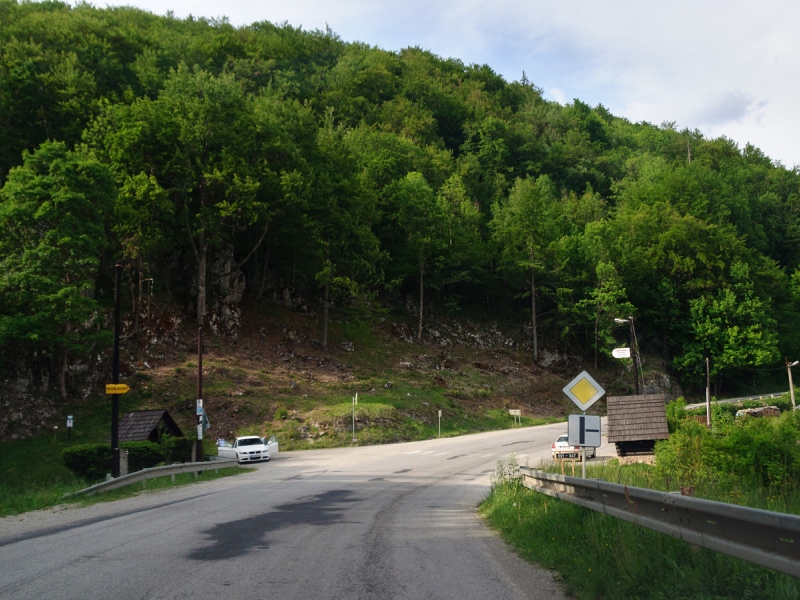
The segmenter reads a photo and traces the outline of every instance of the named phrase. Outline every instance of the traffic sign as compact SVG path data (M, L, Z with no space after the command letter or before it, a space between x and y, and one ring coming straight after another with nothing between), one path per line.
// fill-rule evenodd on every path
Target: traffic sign
M605 394L605 390L591 377L588 372L584 371L563 388L563 392L584 412Z
M127 384L106 384L106 395L116 395L123 394L127 393L130 389Z
M68 428L72 428L73 426L73 417L72 415L68 415L67 418L67 426Z
M614 348L611 355L615 358L631 358L631 348Z
M601 417L594 415L569 415L568 420L568 443L573 446L590 447L596 448L601 446Z
M201 399L197 399L196 402L196 414L200 417L203 413L203 400Z

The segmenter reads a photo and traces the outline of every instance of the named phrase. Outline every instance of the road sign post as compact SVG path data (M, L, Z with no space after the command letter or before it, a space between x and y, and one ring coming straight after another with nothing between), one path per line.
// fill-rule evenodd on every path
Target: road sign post
M73 426L73 416L68 414L67 419L67 425L66 423L67 431L67 439L69 442L71 435L71 430Z
M117 260L115 267L114 310L114 321L112 367L112 385L119 385L120 329L121 324L120 315L122 263ZM115 478L119 477L120 471L119 438L118 434L119 412L119 394L126 392L109 391L107 384L105 393L112 394L111 437L112 458L111 463L111 475Z
M352 413L352 442L356 442L357 440L355 434L355 408L357 404L358 393L357 392L353 398Z
M563 388L564 393L584 412L605 394L605 390L594 380L588 372L584 371ZM585 478L586 462L585 446L591 444L572 444L572 435L570 432L570 445L582 445L582 472L583 478ZM591 418L599 420L598 416L576 415L570 415L569 420L569 431L573 430L571 425L573 417L586 419ZM598 422L596 427L597 431L598 448L599 446L600 427ZM585 435L585 422L582 422L584 429Z
M441 437L441 424L442 410L438 410L438 437Z

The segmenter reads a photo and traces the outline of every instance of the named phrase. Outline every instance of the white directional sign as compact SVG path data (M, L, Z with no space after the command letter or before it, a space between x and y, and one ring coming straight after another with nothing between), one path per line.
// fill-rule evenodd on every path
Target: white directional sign
M196 414L200 417L203 413L203 400L201 399L197 399L196 402Z
M614 348L611 355L615 358L631 358L631 348Z
M568 443L573 446L592 447L596 448L601 446L601 417L594 415L569 415L568 420Z
M591 376L588 372L584 371L563 388L564 393L583 411L585 411L604 395L605 391Z

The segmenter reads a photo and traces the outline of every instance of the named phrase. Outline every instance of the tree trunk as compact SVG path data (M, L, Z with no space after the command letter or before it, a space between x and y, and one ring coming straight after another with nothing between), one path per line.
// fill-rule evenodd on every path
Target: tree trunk
M67 354L66 345L60 349L58 380L59 392L62 400L67 400L67 394L65 382L65 378L67 366Z
M595 372L598 368L598 348L599 342L598 337L599 337L598 333L599 321L599 307L596 312L595 327L595 332L594 355L594 366Z
M424 272L424 260L420 260L420 286L419 309L419 316L418 327L417 342L421 344L422 338L422 328L423 318L424 298L423 288Z
M531 290L532 322L533 344L533 359L535 363L538 358L538 340L537 329L536 306L536 298L535 275L535 270L532 266L531 271Z
M270 254L272 237L268 241L266 251L263 268L263 272L260 287L257 295L257 299L261 299L264 291L267 279Z
M198 237L198 290L197 301L198 325L202 327L205 323L205 318L207 313L206 309L207 263L207 255L208 247L203 233L200 233Z
M329 281L326 280L324 291L323 319L323 329L322 344L323 348L327 348L328 319L329 307Z

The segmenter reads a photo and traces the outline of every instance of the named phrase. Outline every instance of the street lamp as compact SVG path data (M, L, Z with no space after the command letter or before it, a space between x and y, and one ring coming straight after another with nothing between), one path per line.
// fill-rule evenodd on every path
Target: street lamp
M629 323L630 327L630 340L632 356L634 363L635 395L639 396L638 366L636 342L634 327L634 318L630 315L628 319L614 318L615 323L622 324Z
M799 361L795 361L790 364L785 356L785 362L787 369L788 376L790 389L790 394L793 410L796 410L795 395L792 378L792 372L791 367L798 365Z

